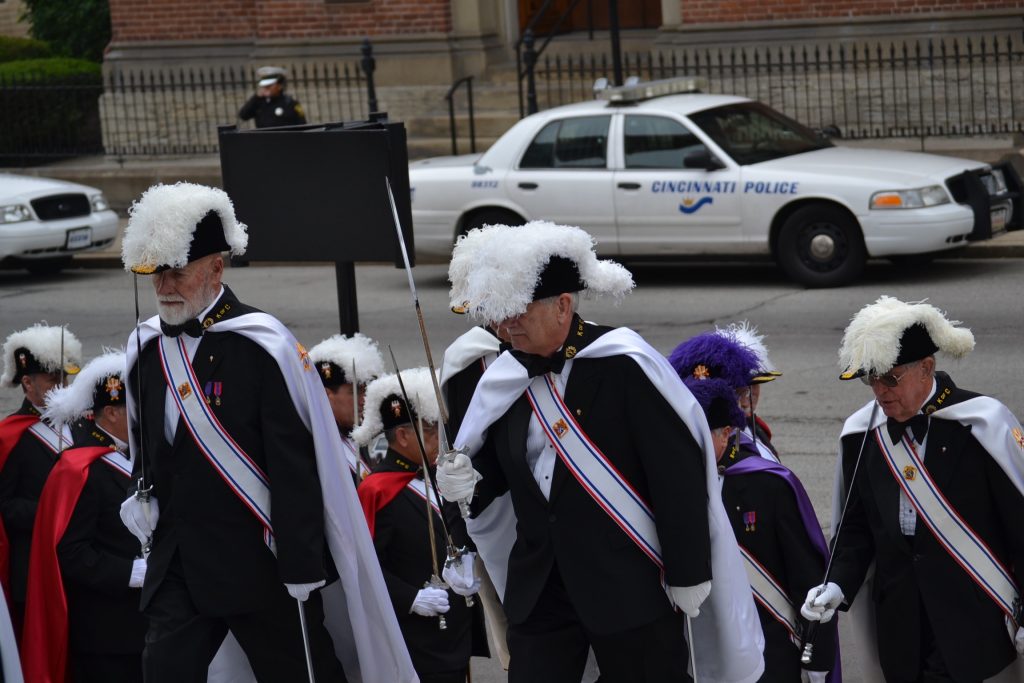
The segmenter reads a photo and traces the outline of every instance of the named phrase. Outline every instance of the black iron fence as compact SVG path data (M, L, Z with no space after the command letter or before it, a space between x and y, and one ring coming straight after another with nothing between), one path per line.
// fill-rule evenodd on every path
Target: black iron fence
M183 155L217 153L217 126L237 122L238 109L254 92L253 70L245 67L192 67L137 71L110 70L101 80L51 80L30 76L0 81L0 165L22 165L87 154L106 154L121 157L148 155ZM331 63L284 64L290 74L286 90L300 101L310 123L362 119L368 115L366 80L359 63Z
M745 96L762 101L809 126L837 125L846 139L1024 133L1024 50L1018 33L979 39L932 39L894 43L872 43L817 46L656 51L624 54L624 74L650 80L682 76L699 76L707 80L707 92ZM542 109L593 97L593 83L600 78L611 79L612 65L607 54L544 57L536 63L537 102Z

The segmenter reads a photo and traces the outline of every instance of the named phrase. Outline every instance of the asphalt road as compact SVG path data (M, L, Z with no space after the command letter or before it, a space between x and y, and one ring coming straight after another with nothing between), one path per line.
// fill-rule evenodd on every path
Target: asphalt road
M939 368L949 370L959 385L990 394L1006 403L1018 416L1024 415L1024 296L1024 259L941 260L918 270L902 270L887 264L870 264L864 279L858 286L832 290L806 290L789 283L773 265L695 263L633 267L638 288L621 303L583 301L583 317L606 324L631 326L666 354L681 340L715 326L746 318L758 326L783 377L762 390L760 413L771 425L784 460L804 481L827 534L836 443L843 419L870 398L870 392L860 382L838 382L837 351L845 324L860 307L885 293L906 300L927 299L974 330L977 350L961 362L939 358ZM0 332L5 334L40 320L67 324L79 337L89 358L106 346L123 346L134 320L131 276L117 270L82 269L43 279L0 270ZM242 300L279 316L308 347L339 329L333 267L255 266L228 270L225 278ZM356 266L361 331L392 347L402 367L424 364L424 356L404 274L390 266ZM440 362L444 347L472 323L448 311L445 266L420 266L414 271L436 362ZM492 662L474 661L474 680L486 682L505 680ZM844 649L847 683L859 683L856 651ZM155 312L150 284L140 277L140 299L144 316ZM15 389L0 392L0 415L12 411L21 400Z

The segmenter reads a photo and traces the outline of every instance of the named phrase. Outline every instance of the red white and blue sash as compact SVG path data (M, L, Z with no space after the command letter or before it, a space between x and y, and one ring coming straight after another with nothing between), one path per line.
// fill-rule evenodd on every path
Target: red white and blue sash
M891 472L917 512L918 518L923 521L941 546L968 575L997 605L1004 613L1014 633L1018 627L1014 613L1015 601L1019 599L1019 591L1012 576L990 549L949 502L935 483L913 445L905 435L898 443L893 443L886 431L880 426L874 430L874 437Z
M791 641L797 648L801 647L798 616L795 607L775 577L743 546L739 544L739 549L744 561L744 566L748 576L754 599L778 621L787 630Z
M195 444L229 487L264 527L264 540L270 550L276 553L271 522L271 501L269 481L266 475L235 441L222 425L206 401L189 359L184 343L181 339L161 336L159 340L160 361L169 391Z
M414 477L406 486L406 487L424 501L428 501L435 512L440 516L442 513L437 503L436 497L432 492L428 497L425 481Z
M341 440L346 452L346 459L350 469L356 477L358 481L362 481L370 472L362 460L357 449L349 437L342 435Z
M27 430L49 450L55 454L59 454L64 450L71 446L71 441L60 433L57 432L41 419L31 426Z
M545 433L562 461L584 489L598 505L651 560L664 574L664 567L653 511L608 458L590 439L575 420L570 410L566 407L549 374L534 378L527 390L527 397Z

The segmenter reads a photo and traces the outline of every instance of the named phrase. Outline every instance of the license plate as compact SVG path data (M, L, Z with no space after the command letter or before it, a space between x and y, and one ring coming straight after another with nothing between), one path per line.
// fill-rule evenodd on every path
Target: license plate
M90 246L92 242L91 237L91 227L84 227L82 228L71 229L67 231L66 245L66 249L71 250L81 249Z

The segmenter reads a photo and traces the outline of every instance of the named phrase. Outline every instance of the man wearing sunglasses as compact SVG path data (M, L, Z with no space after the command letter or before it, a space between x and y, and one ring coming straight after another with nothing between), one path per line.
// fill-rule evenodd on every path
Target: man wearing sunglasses
M1024 575L1024 431L1009 410L997 400L958 388L947 373L936 371L935 354L940 351L958 359L974 348L974 336L931 305L882 297L856 314L845 332L840 353L844 379L859 378L872 389L875 399L851 416L842 429L838 496L850 496L834 540L832 573L824 584L810 590L801 612L807 620L829 622L836 609L848 609L856 597L874 611L878 663L887 682L981 682L1015 666L1019 677L1024 646L1024 631L1021 627L1020 589ZM872 562L875 566L873 578L865 580Z

